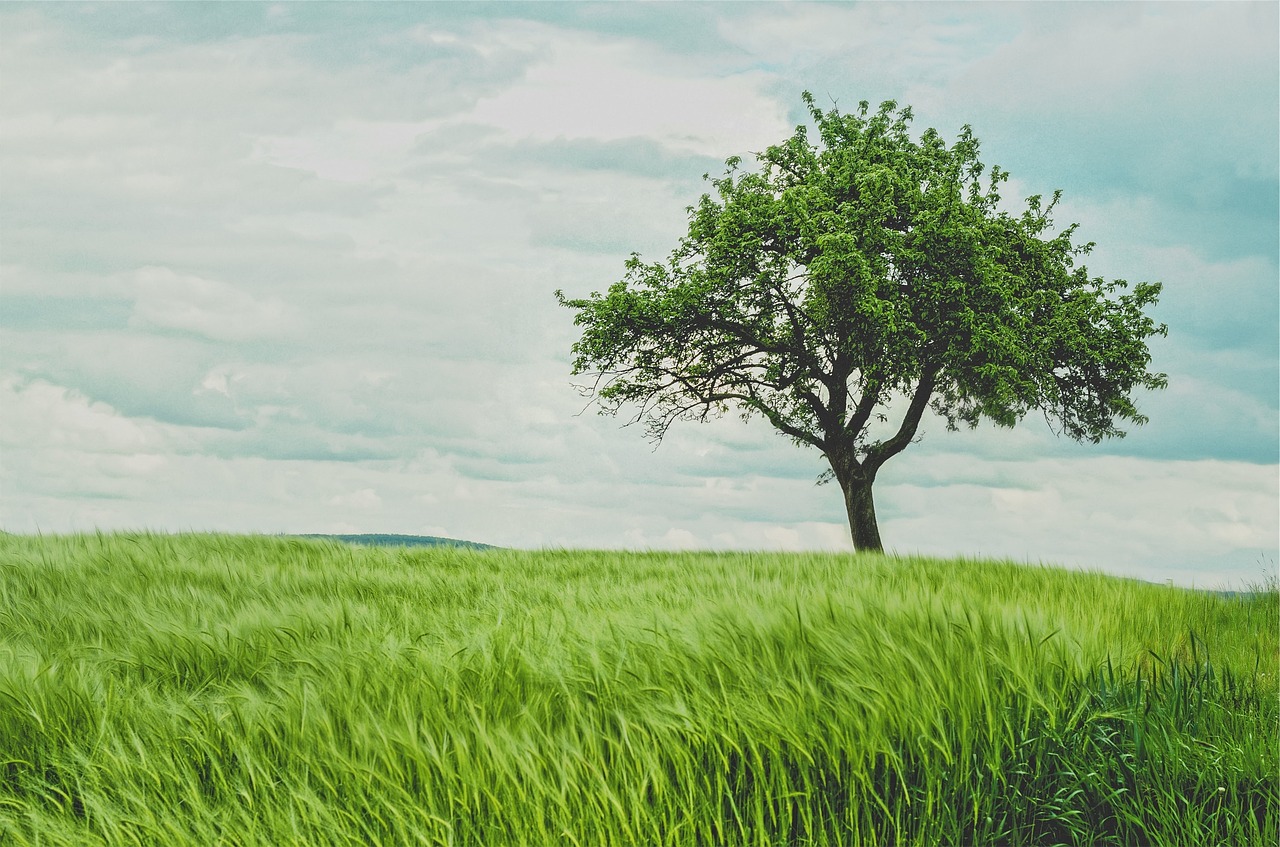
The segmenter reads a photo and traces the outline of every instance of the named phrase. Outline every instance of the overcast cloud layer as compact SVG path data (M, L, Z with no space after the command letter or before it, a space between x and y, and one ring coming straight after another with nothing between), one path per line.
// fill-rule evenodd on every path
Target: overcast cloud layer
M1058 219L1096 243L1091 273L1166 284L1157 316L1171 331L1152 348L1169 390L1139 399L1152 421L1123 440L1089 448L1059 440L1035 417L1011 431L946 432L937 423L881 473L876 498L887 547L902 553L1009 556L1195 585L1241 584L1275 568L1280 527L1280 313L1277 4L714 4L312 4L34 5L0 4L0 528L19 532L109 529L430 533L518 547L850 549L838 490L813 485L823 462L753 421L678 425L656 452L637 429L590 413L571 385L572 314L554 304L556 288L578 297L616 281L631 250L657 259L674 246L708 171L785 138L804 117L801 90L845 108L893 97L950 138L969 122L983 143L983 159L1013 172L1008 197L1065 190Z

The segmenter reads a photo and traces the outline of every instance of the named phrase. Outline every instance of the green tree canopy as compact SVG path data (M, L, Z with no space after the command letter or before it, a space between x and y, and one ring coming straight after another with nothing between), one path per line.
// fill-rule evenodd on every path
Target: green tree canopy
M1088 443L1125 435L1120 425L1145 423L1130 396L1135 388L1163 388L1166 375L1149 371L1148 337L1167 331L1146 315L1162 286L1091 277L1079 259L1094 245L1074 243L1075 224L1053 234L1052 213L1060 195L1030 197L1019 215L1000 210L999 188L1009 175L995 166L986 175L970 126L949 146L933 128L912 139L911 110L886 101L874 113L864 101L854 114L820 110L809 93L803 95L817 131L816 144L804 124L787 140L757 155L760 169L745 173L737 156L689 213L689 231L665 262L645 262L632 253L623 278L604 293L559 302L577 311L574 374L595 376L588 390L606 414L633 403L650 436L659 441L676 419L703 420L736 408L744 418L760 415L792 440L822 451L843 491L855 547L882 550L870 488L881 465L913 442L926 407L940 415L951 429L988 420L1010 428L1032 410L1040 410L1062 435Z

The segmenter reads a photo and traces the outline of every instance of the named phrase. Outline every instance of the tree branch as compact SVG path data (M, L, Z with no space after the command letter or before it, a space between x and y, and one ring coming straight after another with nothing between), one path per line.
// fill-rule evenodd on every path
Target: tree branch
M880 399L879 395L880 381L874 378L866 378L864 382L863 394L852 415L844 426L844 430L849 434L856 437L864 429Z
M906 448L915 436L921 418L936 385L936 379L939 368L935 364L926 366L898 432L891 438L874 446L869 452L864 463L873 474L886 461Z
M825 453L826 449L826 442L815 434L787 422L778 411L762 401L751 390L746 394L724 394L717 400L737 400L744 403L764 415L776 429L797 440L815 447Z

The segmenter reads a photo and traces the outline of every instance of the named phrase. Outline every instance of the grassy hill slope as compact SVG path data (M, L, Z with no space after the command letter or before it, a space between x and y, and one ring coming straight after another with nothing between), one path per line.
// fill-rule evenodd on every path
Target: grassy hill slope
M1234 599L1091 574L994 562L828 555L694 554L371 548L284 537L115 535L0 539L0 844L356 845L1236 844L1275 844L1280 831L1278 668L1280 664L1280 604L1275 593Z

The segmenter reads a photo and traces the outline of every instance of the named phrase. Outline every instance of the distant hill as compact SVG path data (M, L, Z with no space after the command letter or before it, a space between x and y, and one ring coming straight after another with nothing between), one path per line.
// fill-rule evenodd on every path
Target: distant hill
M328 540L364 546L441 547L458 547L470 549L498 549L492 545L462 540L431 536L426 536L391 534L298 534L291 537Z

